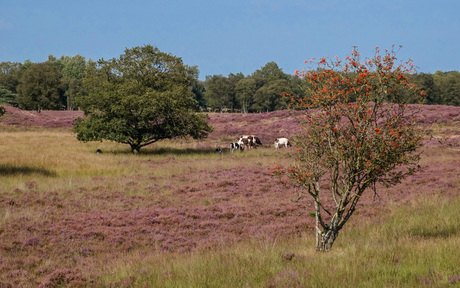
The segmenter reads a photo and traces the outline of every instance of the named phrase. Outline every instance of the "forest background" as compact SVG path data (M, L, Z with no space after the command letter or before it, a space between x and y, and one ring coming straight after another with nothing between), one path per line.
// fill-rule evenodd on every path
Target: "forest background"
M280 97L281 94L288 94L303 95L302 82L298 76L285 73L275 62L269 62L249 75L241 73L231 73L227 76L219 75L207 75L204 81L199 80L199 67L186 65L192 91L198 104L196 111L219 112L254 113L282 110L287 108L289 97ZM29 60L22 62L0 62L0 104L6 104L26 110L78 110L74 102L77 95L85 93L82 83L85 77L85 68L94 60L88 59L81 55L56 57L50 54L48 60L40 63L34 63ZM460 71L437 71L433 74L427 73L417 73L410 76L410 81L426 91L428 96L423 104L460 106ZM416 102L410 99L406 99L408 103Z

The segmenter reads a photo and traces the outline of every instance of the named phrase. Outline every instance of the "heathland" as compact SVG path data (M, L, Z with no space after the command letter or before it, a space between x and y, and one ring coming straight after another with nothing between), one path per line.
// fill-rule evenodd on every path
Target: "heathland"
M292 162L290 155L296 148L274 150L273 143L276 137L289 137L298 130L296 122L287 111L253 114L218 113L209 115L214 131L205 140L177 139L162 141L142 149L139 155L131 154L128 146L110 142L80 143L71 131L72 123L83 112L75 111L54 111L30 112L7 106L7 112L0 120L0 287L422 287L448 287L460 285L460 107L446 106L423 106L423 111L417 119L418 125L428 125L435 138L426 140L419 173L390 188L378 187L378 195L369 192L361 201L357 210L329 253L317 253L314 247L314 219L310 215L309 198L295 203L296 193L268 175L267 166ZM244 134L255 134L262 140L262 148L230 153L229 144ZM442 145L435 137L450 136ZM223 148L223 153L215 153L215 148Z

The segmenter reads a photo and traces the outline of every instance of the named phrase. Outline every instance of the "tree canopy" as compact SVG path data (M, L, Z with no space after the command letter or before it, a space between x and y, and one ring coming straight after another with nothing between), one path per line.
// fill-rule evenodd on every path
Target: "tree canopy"
M17 87L19 84L19 78L22 68L23 65L19 63L7 62L4 62L0 63L0 87L2 87L10 91L14 94L17 92Z
M269 82L257 90L254 96L252 108L253 111L257 111L266 112L287 109L287 102L285 97L282 97L283 94L292 94L291 88L288 81L283 79L275 80Z
M445 72L437 71L433 76L434 81L435 85L439 92L438 103L443 103L441 104L447 105L460 106L460 72L456 71Z
M224 108L232 109L236 108L235 103L236 96L234 92L233 84L230 78L219 75L215 75L206 79L205 86L206 90L205 95L206 102L208 103L208 106L212 107L220 112L222 112Z
M81 95L77 99L77 103L85 113L85 117L78 119L74 127L77 137L81 141L99 141L104 139L130 145L132 152L139 152L140 148L160 140L190 136L194 138L204 138L212 129L206 122L207 115L196 113L197 103L191 90L190 76L187 72L187 68L178 57L162 52L157 48L150 45L128 49L117 59L106 60L102 59L97 62L89 63L86 75L83 83L86 93Z
M46 62L42 63L34 63L22 73L19 82L17 89L17 100L20 108L28 110L35 110L39 111L43 109L49 109L51 110L60 108L60 92L59 88L60 82L60 74L58 68L50 62Z

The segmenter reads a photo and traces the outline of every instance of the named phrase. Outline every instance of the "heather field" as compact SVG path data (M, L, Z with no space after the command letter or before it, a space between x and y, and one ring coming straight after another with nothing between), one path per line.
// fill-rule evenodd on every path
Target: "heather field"
M380 187L377 198L371 192L362 199L356 213L342 231L331 252L318 254L314 249L314 218L309 217L308 202L294 203L295 191L289 190L267 174L267 165L288 163L295 148L275 150L273 144L274 138L288 136L297 130L296 121L287 111L256 114L209 114L213 131L206 140L179 139L163 141L142 149L139 155L130 154L129 146L108 142L80 143L70 129L75 118L83 114L78 111L43 111L39 113L6 107L7 113L0 120L0 287L459 287L460 280L460 107L444 106L425 106L417 122L421 125L429 125L434 136L450 135L444 146L432 138L423 149L422 168L419 173L390 188ZM264 145L248 151L229 153L227 144L243 134L257 134ZM215 154L215 148L225 148L222 154ZM100 148L103 154L93 153Z

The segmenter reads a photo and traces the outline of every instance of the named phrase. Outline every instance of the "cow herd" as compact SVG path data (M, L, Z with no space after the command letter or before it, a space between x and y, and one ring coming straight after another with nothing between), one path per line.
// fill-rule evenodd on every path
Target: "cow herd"
M262 145L262 143L258 137L254 135L243 135L235 142L230 143L230 152L234 152L235 150L242 151L246 149L250 149L255 148ZM274 145L275 149L286 147L286 148L291 146L291 144L287 138L278 138L274 141ZM222 148L216 148L216 153L222 153Z
M240 151L244 151L245 149L249 149L256 148L262 145L262 143L258 137L254 135L242 135L237 141L237 142L230 143L230 152L233 152L232 153L236 150ZM279 138L275 139L274 144L275 149L279 149L285 147L291 147L291 145L290 141L286 138ZM223 150L228 148L221 149L223 148L216 148L214 152L219 154L223 153ZM97 154L102 154L102 149L98 149L94 151Z

